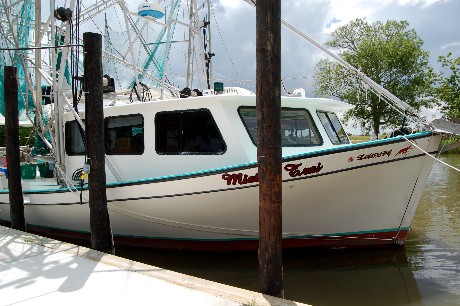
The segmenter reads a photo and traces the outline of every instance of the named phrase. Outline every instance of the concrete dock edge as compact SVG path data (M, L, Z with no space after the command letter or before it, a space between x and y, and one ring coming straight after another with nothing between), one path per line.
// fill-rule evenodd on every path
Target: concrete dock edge
M36 267L38 261L33 258L37 256L53 256L57 255L79 259L79 266L88 265L91 269L90 274L96 273L100 277L106 274L102 291L106 288L111 294L130 294L130 290L125 292L110 292L110 283L118 281L113 277L114 273L107 273L107 268L96 271L96 265L113 267L116 271L125 273L122 281L127 281L130 277L138 275L147 276L141 279L142 287L149 288L150 292L155 292L155 286L158 281L163 281L162 286L168 286L171 292L183 295L189 293L196 299L203 298L203 305L270 305L277 306L306 305L300 303L269 296L263 294L210 281L164 269L96 251L91 249L23 232L0 226L0 294L2 298L0 305L17 304L22 305L24 301L22 298L30 286L36 286L44 275L39 275L41 270ZM25 284L15 281L24 276L15 276L15 266L19 261L23 270L28 266L27 260L31 265L35 265L33 274L27 271L20 271L29 275ZM73 291L72 302L87 301L89 297L85 292L86 281L77 289ZM153 300L146 301L146 304L162 305L155 302L155 294ZM17 295L17 298L5 298L4 293ZM173 294L167 304L174 305ZM33 300L27 299L24 304L34 304ZM57 292L56 288L45 288L50 292ZM59 261L55 260L54 268L59 268ZM157 294L158 302L165 301L160 299ZM31 274L36 279L31 279ZM201 293L197 296L194 292ZM75 274L79 271L71 271ZM88 275L86 279L92 277ZM81 291L80 296L77 291ZM42 274L46 274L44 270Z

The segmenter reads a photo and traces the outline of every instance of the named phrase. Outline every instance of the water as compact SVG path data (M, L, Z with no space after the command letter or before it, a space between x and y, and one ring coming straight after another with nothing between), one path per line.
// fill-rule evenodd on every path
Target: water
M354 251L342 250L323 252L302 251L283 253L284 282L285 298L314 305L460 305L460 173L450 169L440 163L436 163L430 175L423 195L412 225L413 230L409 233L406 246L401 247ZM257 252L221 254L127 250L118 249L117 253L121 256L179 272L251 290L258 291L258 261ZM460 154L441 158L446 162L460 168Z
M437 163L430 174L424 193L412 224L413 230L410 234L406 249L409 266L414 275L424 304L439 305L460 304L460 173ZM460 153L446 157L443 160L459 168L460 164Z

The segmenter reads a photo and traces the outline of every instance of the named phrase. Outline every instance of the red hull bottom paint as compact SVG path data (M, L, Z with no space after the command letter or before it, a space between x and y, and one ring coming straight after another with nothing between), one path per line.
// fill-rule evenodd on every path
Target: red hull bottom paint
M362 248L380 246L400 245L404 244L408 230L406 229L399 232L394 231L347 235L333 236L323 236L303 238L288 238L283 240L283 249L301 249L308 248L327 249L350 248ZM114 236L115 247L125 247L155 249L171 249L197 251L221 252L240 251L249 251L258 249L258 240L193 240L142 238ZM86 233L66 231L33 226L27 226L28 233L29 232L53 238L83 242L85 244L90 244L90 234Z

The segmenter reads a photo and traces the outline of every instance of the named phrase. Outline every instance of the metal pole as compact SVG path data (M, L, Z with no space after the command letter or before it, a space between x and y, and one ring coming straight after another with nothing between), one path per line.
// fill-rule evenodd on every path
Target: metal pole
M26 229L24 210L24 203L21 182L20 155L19 130L18 92L17 68L10 66L4 66L4 81L5 89L4 93L5 103L5 115L6 137L6 151L8 164L7 167L9 176L8 183L10 210L11 227L18 230L25 231Z
M211 33L211 26L209 23L208 28L208 38L209 36L208 42L209 54L212 54L211 41L212 36ZM208 22L212 21L211 20L211 9L210 2L211 1L207 0L208 19ZM213 81L212 74L212 61L209 61L209 81L212 85L212 79Z
M41 131L43 131L42 116L42 97L41 80L41 76L40 72L41 68L41 50L36 48L35 53L35 88L36 86L35 95L35 105L37 117L37 123L40 127ZM35 0L35 47L39 48L41 45L41 0Z
M90 169L89 176L89 197L90 217L91 241L93 249L108 253L114 253L114 245L107 204L106 187L105 158L104 125L102 80L103 76L102 67L102 35L94 33L83 33L84 55L84 71L86 91L85 96L85 108L86 130L88 156Z
M283 296L282 238L282 162L281 139L281 0L276 0L259 1L256 10L256 50L257 54L256 63L256 89L257 123L259 184L259 258L260 288L262 293L279 297Z
M164 91L166 72L167 64L169 56L168 55L168 51L170 47L170 43L171 39L170 37L171 33L171 28L173 21L172 19L174 11L174 0L171 0L170 10L167 25L167 38L164 55L163 67L161 85L160 99L164 99Z

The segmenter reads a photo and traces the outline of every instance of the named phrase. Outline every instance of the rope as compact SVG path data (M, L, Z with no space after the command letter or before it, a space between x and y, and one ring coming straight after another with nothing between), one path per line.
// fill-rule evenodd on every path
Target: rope
M79 191L78 190L75 186L69 179L64 172L57 163L55 166L60 172L68 189L74 194L75 194ZM81 194L82 195L77 194L77 195L80 199L80 195L85 201L88 201L88 198L87 198Z
M154 217L115 207L111 204L108 204L108 209L112 211L132 218L165 226L201 232L225 235L233 235L256 238L259 237L258 231L252 230L240 230L193 224L163 219ZM309 235L294 233L283 233L283 238L292 239L314 239L321 238L337 240L359 240L364 242L381 241L393 241L392 238L359 237L354 236L326 235L319 234L313 235ZM400 228L398 232L399 235Z
M289 96L291 96L292 93L289 92L286 87L283 81L283 79L281 79L281 84L284 92Z
M418 145L411 141L403 135L401 135L405 140L414 146L421 151L426 155L430 157L444 165L449 167L456 171L460 172L460 169L448 164L448 163L445 162L430 154L418 146Z
M258 231L246 230L237 230L228 228L224 228L209 226L192 224L188 223L180 222L158 218L134 212L119 208L114 207L112 204L107 204L108 208L113 211L129 217L144 221L150 222L166 226L196 231L213 233L227 235L235 235L251 237L258 237ZM228 232L221 232L223 231L230 231ZM234 233L237 231L239 233Z
M411 193L401 220L399 225L398 230L394 239L397 239L401 230L407 211L411 201L420 176L420 174L423 168L423 163L422 163L414 185Z
M242 78L232 59L225 43L222 36L220 29L218 25L218 20L216 17L213 9L211 5L211 11L214 18L214 21L220 37L222 43L228 58L239 79L242 80Z

